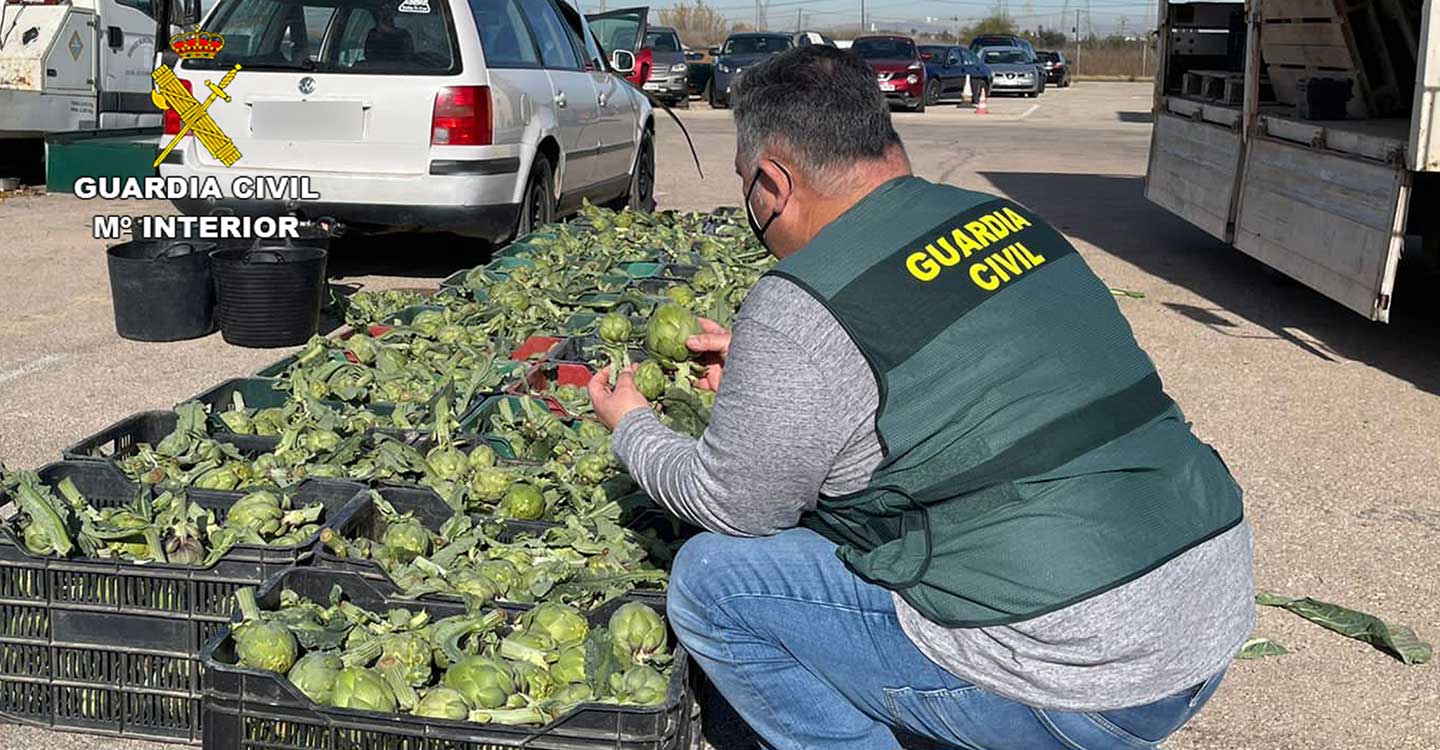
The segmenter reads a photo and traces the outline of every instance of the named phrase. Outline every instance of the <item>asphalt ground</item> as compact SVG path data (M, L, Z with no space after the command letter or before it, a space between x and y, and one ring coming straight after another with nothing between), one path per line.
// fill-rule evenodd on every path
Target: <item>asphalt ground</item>
M1402 266L1391 325L1373 324L1256 263L1143 200L1143 180L1150 129L1150 92L1147 84L1083 83L1033 99L994 99L987 118L953 105L894 116L920 176L1003 194L1031 208L1062 229L1109 286L1144 293L1144 299L1116 298L1197 432L1219 449L1247 492L1247 512L1256 530L1256 573L1260 589L1346 604L1419 629L1422 637L1440 638L1440 462L1440 300L1434 278L1413 263ZM94 204L59 195L0 199L0 418L0 457L15 466L35 466L55 458L62 447L138 409L164 408L225 378L248 373L282 353L231 348L217 336L180 344L144 344L122 341L113 330L102 243L89 237L94 213L136 211L133 204ZM1212 704L1166 746L1190 750L1423 749L1440 748L1440 666L1406 667L1380 652L1276 610L1265 610L1257 630L1293 651L1286 656L1236 664ZM663 208L703 209L740 203L739 181L732 171L733 128L728 112L680 111L702 157L702 181L675 126L661 122L659 196ZM347 288L431 287L446 274L483 260L486 249L474 243L412 235L339 245L331 264L332 281ZM0 749L153 750L162 746L0 725ZM749 746L732 721L713 721L712 737L724 750Z

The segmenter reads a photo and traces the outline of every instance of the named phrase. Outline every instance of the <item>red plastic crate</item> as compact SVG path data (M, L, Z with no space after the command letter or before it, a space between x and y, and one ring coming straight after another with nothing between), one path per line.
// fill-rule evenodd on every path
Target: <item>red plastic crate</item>
M528 338L521 346L511 353L510 358L516 361L524 361L540 355L546 354L561 342L560 338L536 335Z
M512 384L506 391L516 395L529 395L543 400L552 413L563 418L573 418L577 416L567 411L560 402L547 393L552 387L568 385L585 388L595 372L589 367L578 363L538 363L531 367L523 379Z

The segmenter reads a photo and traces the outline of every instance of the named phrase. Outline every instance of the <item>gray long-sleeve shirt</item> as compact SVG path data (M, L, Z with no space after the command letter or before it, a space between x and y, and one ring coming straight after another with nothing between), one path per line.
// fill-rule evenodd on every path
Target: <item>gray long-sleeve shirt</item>
M731 535L762 536L797 526L803 513L814 508L820 495L839 495L863 489L883 457L875 425L879 388L862 354L825 307L787 280L767 276L756 285L738 314L721 386L708 428L698 441L666 429L649 409L631 412L616 426L613 451L651 497L681 517L708 530ZM931 622L895 595L897 614L905 633L927 657L962 679L1029 705L1056 710L1097 711L1147 704L1196 684L1227 666L1254 625L1250 527L1243 523L1136 580L1055 612L1007 626L951 629Z

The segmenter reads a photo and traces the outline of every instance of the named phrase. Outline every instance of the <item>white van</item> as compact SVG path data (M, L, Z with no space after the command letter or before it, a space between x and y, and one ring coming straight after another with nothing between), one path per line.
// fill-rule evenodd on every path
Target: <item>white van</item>
M224 199L174 201L187 214L297 215L307 219L331 218L356 231L449 231L499 242L576 209L583 200L652 209L655 171L653 113L647 98L620 76L634 70L634 50L602 51L590 22L611 33L617 25L634 25L633 39L644 39L646 7L614 11L588 20L559 0L221 0L200 27L224 38L224 48L212 59L184 59L175 65L179 78L203 102L235 65L242 66L208 110L216 125L233 141L241 156L229 168L189 135L161 163L161 176L216 177L221 182ZM305 176L313 196L241 201L228 187L239 177ZM179 116L167 112L164 143L182 128Z

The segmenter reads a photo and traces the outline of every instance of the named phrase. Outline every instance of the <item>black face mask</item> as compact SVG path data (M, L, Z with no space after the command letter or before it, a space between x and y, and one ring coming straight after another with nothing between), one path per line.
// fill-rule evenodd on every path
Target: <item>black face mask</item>
M768 251L769 247L765 239L765 235L769 228L783 212L784 206L779 210L774 212L762 225L758 222L751 205L751 197L763 173L758 166L749 189L747 190L745 198L745 209L750 229ZM792 181L789 172L785 168L777 163L777 167L786 175L787 181Z

